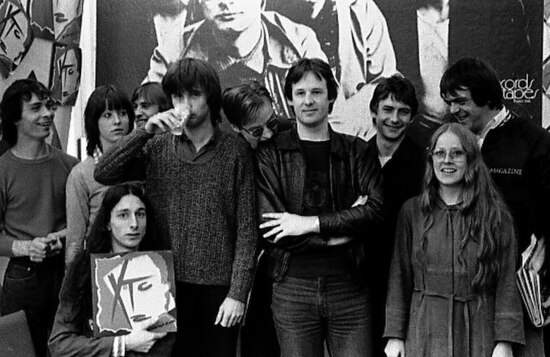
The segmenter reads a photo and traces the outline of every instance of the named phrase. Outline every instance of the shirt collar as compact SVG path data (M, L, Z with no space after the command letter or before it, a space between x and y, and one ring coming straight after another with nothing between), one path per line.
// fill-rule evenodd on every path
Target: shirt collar
M490 120L482 131L480 135L478 135L478 142L480 147L482 147L484 141L488 133L492 130L502 125L510 119L510 114L507 108L503 107L496 116L495 116Z

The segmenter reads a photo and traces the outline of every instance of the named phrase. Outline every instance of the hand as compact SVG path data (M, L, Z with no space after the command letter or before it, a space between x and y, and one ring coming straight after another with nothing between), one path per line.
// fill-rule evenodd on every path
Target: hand
M59 254L63 248L63 245L61 237L56 233L50 233L46 238L48 246L47 251L47 256L51 256Z
M387 343L384 351L387 357L405 357L405 345L403 340L396 338L390 338Z
M507 342L498 342L495 346L493 350L492 357L513 357L513 355L511 343Z
M231 298L227 297L220 306L216 319L214 323L215 325L219 324L223 327L231 327L241 322L243 317L245 308L245 304L241 302Z
M366 195L362 196L359 196L355 202L353 203L351 207L355 207L359 205L363 205L367 202L368 198L368 196Z
M180 116L176 113L174 109L171 109L166 111L156 114L149 118L144 127L147 132L151 134L162 134L178 127L185 125L180 118Z
M284 212L286 213L266 213L262 215L262 218L270 220L263 223L259 226L260 229L273 228L263 235L264 238L269 238L275 236L273 242L277 242L284 237L291 236L300 236L309 233L319 233L319 218L316 216L301 216Z
M166 334L166 332L153 332L146 330L157 322L159 318L144 321L135 325L131 333L125 336L125 343L126 351L133 351L143 353L147 353L158 339L163 338Z
M36 262L42 262L46 257L50 248L49 247L49 242L48 238L42 237L37 237L29 242L28 251L28 255L31 261Z
M348 243L352 241L353 238L348 236L345 237L331 238L327 240L327 246L340 246Z

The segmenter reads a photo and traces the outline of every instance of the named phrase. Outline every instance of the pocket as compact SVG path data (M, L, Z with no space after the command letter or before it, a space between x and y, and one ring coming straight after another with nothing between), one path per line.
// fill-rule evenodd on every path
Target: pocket
M5 275L5 280L20 281L27 281L37 276L37 272L35 268L21 265L13 264L8 264Z

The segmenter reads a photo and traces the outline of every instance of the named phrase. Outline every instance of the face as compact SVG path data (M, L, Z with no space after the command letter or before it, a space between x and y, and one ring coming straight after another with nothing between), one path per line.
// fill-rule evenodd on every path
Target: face
M386 98L379 101L377 112L372 112L372 116L375 121L375 125L378 134L387 141L397 141L403 138L407 129L411 122L411 115L412 111L410 106L394 99L395 98L391 95Z
M74 49L70 49L70 50L66 52L58 59L56 63L57 69L60 74L61 78L61 95L62 103L66 103L68 98L74 93L78 90L79 82L80 78L80 74L78 70L78 60L77 55Z
M19 64L25 51L30 45L30 41L26 41L30 35L30 26L28 18L25 15L24 9L17 7L11 2L4 2L0 7L0 16L3 20L0 23L0 57L2 57L2 61L9 62L15 65Z
M256 148L259 142L266 141L275 135L278 129L278 118L272 106L269 102L265 102L259 109L255 116L250 121L250 122L243 126L240 132L254 150Z
M207 102L206 94L199 90L191 92L185 92L180 96L172 95L171 97L174 108L175 111L181 115L188 115L187 126L189 128L197 128L203 125L205 122L210 121L210 109Z
M206 20L212 23L216 29L220 31L241 32L255 24L259 25L261 22L262 0L201 0L202 9Z
M326 80L323 78L318 78L313 72L308 72L296 83L292 85L292 99L289 100L289 104L293 107L298 123L307 127L316 127L324 125L328 122L329 106L335 99L329 100Z
M111 233L111 238L112 248L114 253L121 253L125 252L136 251L146 232L146 211L144 203L136 196L128 194L122 197L120 201L113 208L110 215L110 221L107 228Z
M99 132L100 134L100 140L104 143L111 144L115 143L128 133L129 127L129 117L127 111L123 109L117 110L113 109L113 110L106 109L101 115L98 121Z
M462 145L457 135L447 131L440 136L437 141L434 149L432 155L434 173L441 187L454 187L462 185L466 168L466 155Z
M120 292L120 299L117 304L129 318L132 327L145 320L155 319L167 311L172 310L175 306L174 296L169 292L170 288L170 284L162 281L161 272L159 267L155 263L150 256L143 255L128 259L125 271L122 269L123 263L119 264L105 275L104 280L105 284L110 288L112 295L116 290L108 276L118 277L118 281L129 282L121 286Z
M36 94L32 94L30 101L22 101L22 107L21 120L15 123L18 133L18 140L24 137L27 138L40 141L45 139L49 136L54 116L55 110L52 106L50 98L41 99L40 100Z
M456 95L446 94L443 98L449 107L450 113L454 115L458 122L466 126L475 134L479 134L484 129L486 125L492 118L491 110L487 104L482 107L479 106L473 101L470 90L466 89L461 90L457 90Z
M138 128L144 126L148 119L159 112L159 105L148 101L140 95L137 100L133 104L136 119L135 122L135 126Z

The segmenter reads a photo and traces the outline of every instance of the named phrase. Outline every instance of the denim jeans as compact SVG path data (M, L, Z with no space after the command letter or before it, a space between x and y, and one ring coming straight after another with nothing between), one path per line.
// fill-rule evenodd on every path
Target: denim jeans
M41 263L32 263L26 258L11 258L6 269L3 286L1 294L0 315L6 315L21 310L25 311L28 324L37 357L43 357L47 355L47 342L53 323L58 304L58 296L64 271L63 254L47 259Z
M282 357L322 357L324 352L325 341L329 354L334 357L367 357L372 355L372 316L370 298L370 294L367 288L361 286L350 276L337 276L310 278L296 278L287 276L283 281L273 283L273 289L272 310Z

